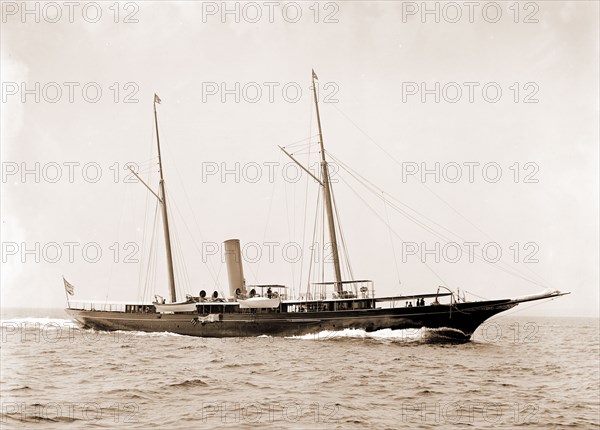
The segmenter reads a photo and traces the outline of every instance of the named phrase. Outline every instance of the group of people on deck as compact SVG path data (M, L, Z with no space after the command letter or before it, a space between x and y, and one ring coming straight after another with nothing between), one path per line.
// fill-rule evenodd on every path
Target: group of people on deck
M416 301L416 306L425 306L425 302L424 298L418 298ZM407 301L406 303L406 307L413 307L412 301Z

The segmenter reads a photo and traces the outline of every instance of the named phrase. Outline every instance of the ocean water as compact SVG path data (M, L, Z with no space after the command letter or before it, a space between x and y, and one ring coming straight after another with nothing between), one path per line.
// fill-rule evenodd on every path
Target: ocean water
M468 343L453 343L428 330L381 331L373 333L351 330L292 338L203 339L176 335L120 332L110 333L78 329L62 311L4 310L2 316L1 373L1 428L85 429L114 428L200 428L389 429L490 428L589 429L600 428L600 379L599 320L584 318L533 318L500 316L486 322Z

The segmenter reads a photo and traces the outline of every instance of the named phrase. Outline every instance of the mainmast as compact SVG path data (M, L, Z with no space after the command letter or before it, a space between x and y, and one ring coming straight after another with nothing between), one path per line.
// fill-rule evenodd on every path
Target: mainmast
M312 83L318 127L321 152L322 183L326 210L327 214L330 238L332 246L332 251L335 276L335 285L337 293L342 293L343 290L339 256L336 235L332 201L328 167L326 159L322 134L318 101L315 82L318 78L313 69L312 72Z
M157 116L156 104L161 102L160 98L155 93L154 98L154 113L156 134L158 150L159 169L160 173L159 192L160 196L159 197L162 209L162 213L167 260L169 280L169 286L171 298L171 302L176 302L176 296L174 276L173 261L171 246L170 235L167 212L167 204L162 165L159 135Z

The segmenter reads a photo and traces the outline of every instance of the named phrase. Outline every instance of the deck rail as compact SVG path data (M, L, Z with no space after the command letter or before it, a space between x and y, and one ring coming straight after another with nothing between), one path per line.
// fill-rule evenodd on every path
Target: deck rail
M118 311L125 312L127 305L134 305L137 303L113 302L84 301L69 301L68 305L68 309L82 310L95 311Z

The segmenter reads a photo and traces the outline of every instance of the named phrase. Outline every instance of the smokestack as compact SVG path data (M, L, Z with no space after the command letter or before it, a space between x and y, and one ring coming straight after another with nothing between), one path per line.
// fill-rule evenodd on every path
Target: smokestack
M232 239L224 242L225 250L225 258L227 269L229 284L229 290L231 298L236 296L236 290L239 289L244 294L246 294L245 282L243 273L243 269L241 255L240 241L237 239Z

